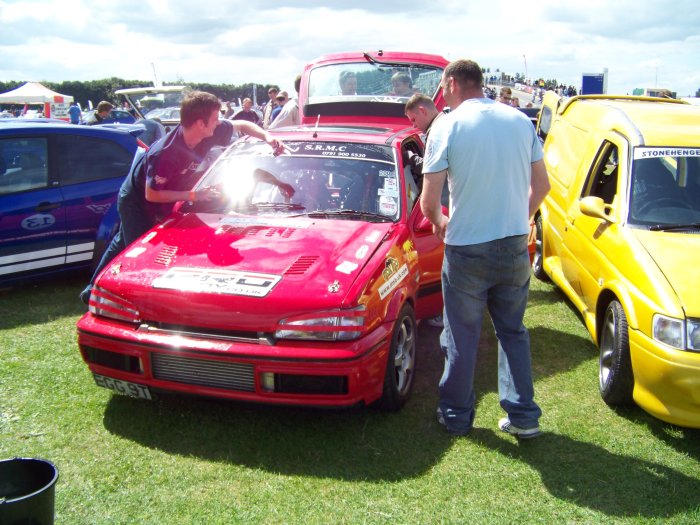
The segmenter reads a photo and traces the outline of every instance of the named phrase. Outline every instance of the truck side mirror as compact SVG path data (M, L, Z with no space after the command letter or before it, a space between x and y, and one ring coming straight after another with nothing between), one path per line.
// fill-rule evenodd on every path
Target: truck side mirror
M602 198L593 196L588 196L580 200L579 206L581 213L587 216L595 217L611 223L615 221L610 216L610 214L612 207L604 202Z

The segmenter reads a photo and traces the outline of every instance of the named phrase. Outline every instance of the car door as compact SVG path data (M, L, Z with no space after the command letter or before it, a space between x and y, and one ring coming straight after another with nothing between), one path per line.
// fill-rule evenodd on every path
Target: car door
M444 244L433 233L432 225L422 213L419 201L421 181L422 175L414 172L409 163L405 162L408 157L408 151L423 157L423 144L416 138L403 142L401 158L403 175L405 181L407 206L410 214L408 221L410 233L410 244L403 247L407 253L413 253L418 257L419 279L419 286L415 311L417 319L433 317L442 313L442 299L441 272L444 249ZM443 204L447 204L449 196L445 191Z
M57 161L57 177L60 183L60 191L65 204L66 240L67 264L89 264L93 257L98 230L111 207L116 206L116 195L131 166L133 154L118 142L114 140L79 134L62 134L52 137L51 150Z
M51 175L47 136L23 133L17 135L3 134L0 138L0 154L2 158L0 165L0 282L30 275L64 263L65 255L66 221L62 195L56 180Z
M615 246L619 224L619 211L627 194L624 187L626 178L621 175L626 171L627 146L620 137L612 137L607 140L603 140L587 177L580 191L580 197L572 202L567 214L567 226L563 239L562 269L566 279L587 309L594 312L601 283L601 279L609 273L605 269L608 265L607 260L609 255L615 253ZM581 200L588 197L600 197L606 206L606 214L610 217L610 221L581 213Z

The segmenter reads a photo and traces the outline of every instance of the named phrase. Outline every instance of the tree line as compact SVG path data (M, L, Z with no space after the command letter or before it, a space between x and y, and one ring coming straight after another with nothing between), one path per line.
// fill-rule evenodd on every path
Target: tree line
M95 106L102 100L108 101L116 105L120 105L121 101L115 93L118 89L152 86L152 81L136 80L129 80L113 77L106 79L87 81L40 82L46 87L61 94L72 96L83 108L88 107L88 100ZM244 98L249 97L261 104L268 100L267 91L273 85L267 85L247 83L240 85L179 82L177 83L165 83L171 85L183 85L192 89L210 92L223 101L237 101ZM11 91L23 85L26 81L12 81L4 82L0 81L0 93Z

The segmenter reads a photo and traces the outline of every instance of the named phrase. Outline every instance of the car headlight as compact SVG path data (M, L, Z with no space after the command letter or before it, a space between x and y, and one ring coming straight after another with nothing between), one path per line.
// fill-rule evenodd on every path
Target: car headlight
M687 322L687 349L694 351L700 351L700 320L693 319L689 319Z
M134 305L125 299L110 292L98 286L92 288L89 304L89 310L93 315L101 317L106 317L121 321L133 323L141 323L141 318L140 313L134 306Z
M281 320L275 333L275 337L282 339L297 339L326 341L351 340L359 338L363 333L365 329L366 314L364 306L349 310L335 310L323 312L316 312Z
M658 341L669 346L682 350L700 351L700 320L694 319L689 319L685 321L673 318L659 314L655 314L652 322L653 338Z
M659 314L655 314L652 322L653 332L653 338L662 343L682 350L685 350L684 339L683 321Z

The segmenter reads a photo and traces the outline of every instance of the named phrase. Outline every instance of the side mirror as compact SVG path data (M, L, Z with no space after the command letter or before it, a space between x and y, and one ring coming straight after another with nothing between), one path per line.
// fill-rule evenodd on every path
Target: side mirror
M433 233L433 228L432 224L420 211L417 218L414 222L414 231L417 233ZM442 206L442 214L449 215L448 207ZM417 204L418 208L421 204Z
M600 197L588 196L580 200L579 206L581 213L587 216L598 218L610 223L614 222L610 215L612 207L606 204Z
M421 214L420 218L416 221L414 229L415 233L432 233L432 225L428 219L425 216Z

